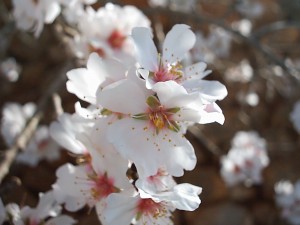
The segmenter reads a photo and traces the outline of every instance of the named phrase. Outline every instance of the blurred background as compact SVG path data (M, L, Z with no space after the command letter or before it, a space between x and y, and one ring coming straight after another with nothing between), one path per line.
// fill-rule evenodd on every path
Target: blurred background
M160 45L165 35L175 23L187 23L197 35L197 42L188 59L189 62L204 61L212 72L206 79L219 81L227 87L228 97L217 103L223 111L225 118L224 126L216 123L204 125L194 125L187 131L187 136L195 148L198 159L197 167L178 179L179 182L187 182L203 187L200 206L195 212L176 211L174 215L174 224L179 225L278 225L292 224L283 215L282 205L277 205L275 187L279 181L287 180L294 184L300 177L300 145L299 132L300 110L295 112L295 104L300 98L300 0L214 0L174 1L118 0L120 1L98 1L92 6L95 10L109 2L121 5L134 5L150 19L156 43ZM32 33L17 29L11 14L13 6L10 0L0 0L0 108L2 112L7 103L18 103L22 105L31 102L38 104L38 123L48 125L56 118L58 110L62 104L63 111L73 113L77 98L65 90L66 72L71 69L85 66L85 59L77 59L70 48L69 39L72 34L60 16L51 24L45 25L41 35L36 39ZM0 146L2 157L0 196L5 204L13 202L23 205L35 206L38 200L38 193L47 191L56 180L55 171L62 164L75 160L65 151L61 151L60 156L53 161L41 160L34 167L11 159L12 163L7 163L7 153L14 145L8 146L3 135L0 140ZM232 140L239 131L253 131L264 141L269 163L261 169L261 182L253 183L247 181L229 185L221 174L222 160L232 148ZM100 224L94 212L85 208L76 213L68 213L78 220L78 224ZM300 217L300 197L295 203ZM9 166L9 173L4 172Z

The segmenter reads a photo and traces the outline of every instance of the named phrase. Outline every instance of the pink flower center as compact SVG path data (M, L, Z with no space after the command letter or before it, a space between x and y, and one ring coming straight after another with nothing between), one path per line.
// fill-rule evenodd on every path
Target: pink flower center
M108 38L107 41L112 48L115 49L121 49L126 38L122 33L116 30L114 30Z
M157 203L155 202L151 199L140 199L138 203L137 208L139 214L148 215L148 216L150 215L154 217L158 217L161 213L165 211L165 210L160 203Z
M112 193L116 192L116 188L115 188L113 179L108 177L106 174L102 174L104 175L99 175L91 176L91 178L94 182L94 186L91 190L92 196L96 199L101 199L105 197L106 197Z
M182 76L183 76L183 72L181 71L182 67L181 64L178 63L174 65L170 65L168 69L164 68L163 65L160 65L160 67L158 71L154 72L153 79L156 82L163 82L172 80L175 81L179 81Z

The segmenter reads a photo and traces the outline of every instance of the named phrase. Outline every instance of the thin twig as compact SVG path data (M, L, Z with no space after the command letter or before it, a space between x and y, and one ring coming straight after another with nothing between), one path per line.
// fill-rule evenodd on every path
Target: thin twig
M277 31L285 29L294 28L300 29L300 23L297 21L279 21L272 23L262 27L258 29L252 33L252 37L259 38L267 34Z

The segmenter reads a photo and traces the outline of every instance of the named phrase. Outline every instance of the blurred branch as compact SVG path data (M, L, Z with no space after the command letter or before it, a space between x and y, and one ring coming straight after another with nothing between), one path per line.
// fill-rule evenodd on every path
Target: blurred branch
M261 37L267 34L272 32L281 30L291 28L295 28L300 29L300 23L297 21L278 21L273 23L272 23L262 27L258 29L254 32L252 33L252 37L259 39Z
M60 71L53 81L51 83L43 96L42 96L37 105L37 110L33 117L29 121L25 128L17 138L14 145L10 148L1 152L3 152L3 159L0 165L0 184L4 178L8 173L9 169L15 158L18 152L26 147L32 136L36 130L41 119L44 111L48 105L50 99L53 93L61 88L66 81L66 77L65 74L70 67L72 67L68 64L59 70Z

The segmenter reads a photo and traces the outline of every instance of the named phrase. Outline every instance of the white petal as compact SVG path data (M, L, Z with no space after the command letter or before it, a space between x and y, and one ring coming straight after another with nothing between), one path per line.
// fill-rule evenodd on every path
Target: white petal
M167 62L170 63L181 61L187 52L194 46L196 39L195 35L190 29L190 27L184 24L178 24L174 26L173 27L167 34L163 44L163 63Z
M105 87L102 91L98 92L97 101L102 107L110 110L114 112L125 114L137 114L143 112L147 109L146 100L146 90L142 90L139 85L132 81L124 79L118 82L116 82L110 85Z
M156 48L152 39L152 34L150 29L149 28L141 27L137 27L132 29L132 37L135 44L135 47L137 55L137 59L139 63L143 68L148 70L151 71L157 71L158 69L158 53Z

